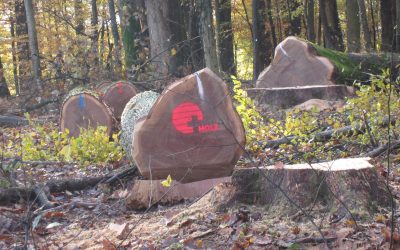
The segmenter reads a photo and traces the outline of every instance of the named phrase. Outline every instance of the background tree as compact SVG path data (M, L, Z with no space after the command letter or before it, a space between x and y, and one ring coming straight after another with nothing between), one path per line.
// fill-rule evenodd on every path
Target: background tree
M314 4L314 0L305 0L304 3L305 19L306 17L307 39L310 41L315 42L315 25Z
M347 48L349 52L360 52L361 48L360 35L360 19L356 17L360 16L359 15L359 6L357 0L346 0L346 19L347 27L346 31L347 37Z
M394 19L393 10L395 6L394 5L394 0L381 0L380 3L380 14L382 31L381 36L382 37L381 42L381 49L384 51L390 51L392 47L394 29L393 31L394 23Z
M321 19L323 31L324 43L327 48L331 48L337 50L342 51L344 50L343 39L341 30L340 26L338 13L337 4L336 0L320 0L319 2Z
M364 37L366 51L370 51L372 48L371 33L370 33L367 16L365 4L365 1L363 0L357 0L359 8L359 15L362 28Z

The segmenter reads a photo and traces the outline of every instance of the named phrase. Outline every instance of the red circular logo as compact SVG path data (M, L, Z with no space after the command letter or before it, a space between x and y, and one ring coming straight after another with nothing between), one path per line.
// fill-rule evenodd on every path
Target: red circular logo
M186 102L180 104L176 106L172 113L172 122L176 130L184 134L192 134L199 131L195 131L198 127L197 122L203 120L203 113L199 106L197 104L190 102Z

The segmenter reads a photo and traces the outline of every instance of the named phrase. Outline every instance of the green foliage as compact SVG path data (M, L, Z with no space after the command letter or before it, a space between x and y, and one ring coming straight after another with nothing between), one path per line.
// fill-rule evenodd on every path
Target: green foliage
M400 113L400 105L399 100L400 96L397 90L390 91L390 86L389 82L390 76L389 70L384 70L380 76L372 76L370 85L366 86L359 85L359 89L356 93L357 97L348 101L347 111L349 120L354 127L365 125L368 125L370 132L358 135L357 138L362 144L368 145L374 141L379 142L385 142L387 138L388 129L382 129L382 125L389 115L389 104L390 106L390 113L393 120L398 120ZM398 128L390 124L390 130L391 136L397 137L400 132ZM389 97L390 93L390 104L388 103Z
M79 137L68 137L69 131L59 132L57 127L51 123L44 125L35 124L31 122L30 128L25 131L16 132L13 137L8 138L4 147L0 148L0 154L3 154L5 158L21 157L23 161L61 161L78 163L84 166L91 164L105 164L120 160L122 156L122 150L119 145L117 135L113 135L111 140L106 132L106 128L102 127L85 129L81 129Z

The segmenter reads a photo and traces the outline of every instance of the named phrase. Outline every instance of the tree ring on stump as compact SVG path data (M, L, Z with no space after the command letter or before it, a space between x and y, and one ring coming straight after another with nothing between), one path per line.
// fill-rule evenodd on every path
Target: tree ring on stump
M109 136L111 136L113 125L113 117L110 109L103 103L99 99L96 94L91 92L87 90L79 91L73 90L67 97L64 102L61 109L60 124L61 131L69 130L69 135L75 137L79 136L81 127L82 128L88 129L89 127L95 129L99 126L104 126L108 129L106 131Z

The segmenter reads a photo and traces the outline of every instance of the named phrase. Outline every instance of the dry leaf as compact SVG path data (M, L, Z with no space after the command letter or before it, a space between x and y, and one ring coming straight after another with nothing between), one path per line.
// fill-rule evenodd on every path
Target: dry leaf
M274 166L276 169L283 169L285 165L283 162L279 161L275 163Z
M117 249L113 243L107 239L104 239L102 242L103 247L102 250L115 250Z
M296 226L291 229L291 230L294 235L298 235L300 232L301 231L299 227L297 226Z

